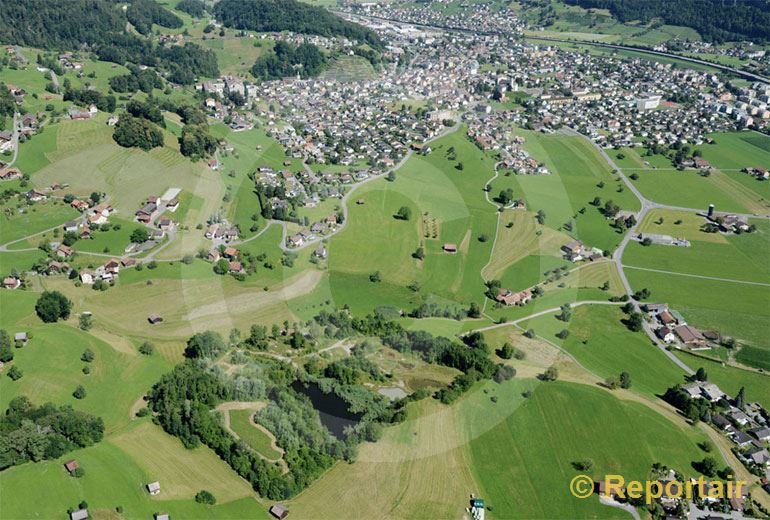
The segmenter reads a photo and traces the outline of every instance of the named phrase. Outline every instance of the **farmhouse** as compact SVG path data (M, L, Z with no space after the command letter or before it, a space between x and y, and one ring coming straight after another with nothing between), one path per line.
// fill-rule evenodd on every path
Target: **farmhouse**
M63 258L67 258L71 256L72 256L73 252L72 248L63 244L60 244L56 249L56 253L58 257Z
M692 346L697 346L705 344L705 339L701 333L696 329L688 325L679 325L673 329L676 334L685 345Z
M532 293L530 289L526 289L520 292L515 293L507 289L500 288L495 299L500 303L510 306L515 305L524 305L530 301L532 297Z
M11 168L0 169L0 181L7 181L17 179L22 177L22 173L18 168L10 167Z
M157 211L157 204L154 202L149 202L138 210L135 214L137 221L147 224L151 221Z
M16 289L21 286L21 282L18 278L14 277L6 277L3 281L3 287L6 289L12 289L10 290Z
M666 343L671 343L676 340L676 336L672 330L668 327L664 326L656 330L656 335L662 340Z
M93 284L94 282L95 273L92 271L85 269L80 272L79 276L80 276L81 283L89 285Z
M327 252L326 248L322 245L320 245L315 249L314 254L317 258L324 259L327 257Z
M79 226L78 222L74 220L70 220L70 221L65 222L63 227L65 232L75 232L77 231Z

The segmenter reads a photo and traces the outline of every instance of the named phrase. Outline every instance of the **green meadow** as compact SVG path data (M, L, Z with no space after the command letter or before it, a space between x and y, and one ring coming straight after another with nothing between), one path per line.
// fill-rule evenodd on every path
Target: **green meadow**
M355 192L349 205L348 227L329 241L329 266L332 291L337 302L360 299L359 295L350 293L350 288L360 290L362 283L369 284L368 275L380 271L382 281L371 289L377 289L378 298L371 300L370 309L380 303L382 287L388 284L400 287L384 293L408 295L406 286L417 280L421 284L423 293L466 302L473 300L480 302L484 284L480 273L489 258L496 227L496 209L484 200L482 189L485 183L492 175L493 159L482 153L458 131L433 143L434 152L427 156L413 156L398 172L395 182L379 179L368 183ZM394 217L401 206L411 209L411 220L401 220ZM463 163L462 171L447 151L453 147ZM425 259L421 261L411 257L420 245L425 249ZM457 245L457 253L446 253L441 249L446 242ZM360 283L349 284L351 276L356 277ZM365 204L355 204L360 198ZM478 240L484 234L487 241Z
M582 500L574 498L568 491L568 483L575 476L584 472L598 480L605 474L622 474L627 479L646 479L653 463L659 462L688 475L694 475L690 463L703 457L696 444L706 437L699 430L677 426L641 403L616 399L605 391L594 387L563 382L539 384L529 399L524 399L519 395L526 386L515 380L491 391L500 399L490 412L480 408L477 393L460 403L459 408L468 419L476 417L477 421L470 420L466 423L471 439L467 447L473 474L480 486L479 492L496 516L502 518L617 518L618 511L600 504L598 497ZM571 463L591 458L594 466L588 472L575 470ZM489 423L499 418L499 423L488 429ZM484 420L483 415L491 415L492 419Z
M230 410L229 412L231 429L248 445L268 460L274 461L280 459L282 454L273 447L274 440L263 431L252 423L252 417L255 410Z
M730 395L736 395L741 387L745 387L747 401L756 401L766 408L770 405L770 375L755 371L751 371L728 365L723 364L717 361L708 359L694 353L689 353L685 351L676 351L675 355L681 359L691 367L695 369L702 367L706 370L709 381L713 382ZM765 357L768 352L764 349Z
M546 225L559 231L566 222L574 222L574 228L570 235L581 240L589 246L607 250L615 249L622 237L609 226L609 222L591 202L597 196L604 202L611 200L624 210L636 211L640 208L638 200L623 185L619 178L611 173L611 169L589 142L581 137L569 137L561 135L546 135L520 130L516 130L527 139L524 146L535 159L545 163L552 173L548 175L522 175L515 178L531 211L543 210L546 215Z
M631 389L654 399L656 395L664 393L667 388L681 382L684 373L665 356L647 337L644 333L633 333L627 330L622 322L625 316L618 307L594 305L574 308L572 319L566 323L557 319L556 313L539 317L519 324L523 329L533 329L537 335L560 346L577 360L584 367L603 379L619 375L623 371L630 373L632 384ZM555 336L564 329L569 330L569 335L565 341Z
M757 231L738 235L719 235L725 242L708 241L692 240L690 247L683 247L659 245L643 246L638 242L631 242L624 252L623 259L624 265L662 270L680 273L767 284L770 279L770 221L756 221Z
M648 288L652 291L649 301L663 302L682 313L690 324L708 330L716 330L725 335L733 336L751 343L758 347L770 348L767 332L770 327L770 318L766 310L770 307L770 293L766 286L747 285L731 282L711 280L632 269L625 269L633 290Z

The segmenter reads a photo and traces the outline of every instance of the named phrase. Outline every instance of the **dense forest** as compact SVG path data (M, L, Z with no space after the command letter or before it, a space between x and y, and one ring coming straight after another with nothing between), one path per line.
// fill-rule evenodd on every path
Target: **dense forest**
M299 74L303 78L313 77L322 71L326 63L326 56L314 45L306 43L295 47L289 43L277 41L273 50L259 57L251 69L252 74L256 77L263 80L274 80Z
M188 43L181 47L165 48L126 30L126 24L130 17L138 25L136 30L149 31L152 22L178 27L182 23L177 16L161 7L152 0L137 0L144 6L151 6L141 15L129 8L125 14L120 8L120 4L107 0L70 0L63 2L52 0L27 0L23 2L0 2L0 42L39 48L59 50L88 48L94 51L99 59L120 64L131 63L157 67L169 73L168 79L176 83L192 84L197 76L218 77L219 71L214 53L195 44Z
M29 461L38 461L48 459L55 459L74 449L89 446L103 439L104 425L102 419L85 413L73 410L70 406L57 407L49 402L37 408L24 395L12 399L5 414L0 420L0 470Z
M214 6L214 16L226 26L238 29L265 32L293 31L298 33L313 34L329 37L339 36L365 43L376 49L382 49L383 43L374 32L359 25L342 19L323 8L309 5L295 0L222 0Z
M184 12L196 18L199 18L203 16L205 12L205 4L200 0L181 0L176 7L177 10Z
M176 15L158 4L153 0L133 0L126 13L128 21L142 34L147 35L151 33L153 23L168 28L181 28L183 24L182 20Z
M696 30L704 40L715 42L738 40L749 40L761 42L770 40L770 1L764 0L742 1L728 0L563 0L568 4L588 8L608 9L618 20L624 23L639 20L646 23L655 18L662 18L666 24L690 27Z

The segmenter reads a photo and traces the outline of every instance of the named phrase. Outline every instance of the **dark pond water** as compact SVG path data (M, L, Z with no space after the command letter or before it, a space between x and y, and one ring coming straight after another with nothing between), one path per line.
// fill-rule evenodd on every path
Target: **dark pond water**
M326 394L322 392L318 385L314 383L303 383L299 381L295 381L292 386L295 390L308 396L314 407L319 413L321 422L333 435L339 439L345 439L344 429L349 426L353 426L357 424L361 418L361 414L352 413L348 411L348 404L342 399L333 393Z

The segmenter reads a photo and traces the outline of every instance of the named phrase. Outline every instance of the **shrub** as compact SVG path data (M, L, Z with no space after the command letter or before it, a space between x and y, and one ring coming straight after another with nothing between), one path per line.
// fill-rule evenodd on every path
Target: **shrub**
M195 500L196 502L210 505L214 505L216 503L216 499L213 494L205 490L200 490L195 496Z

